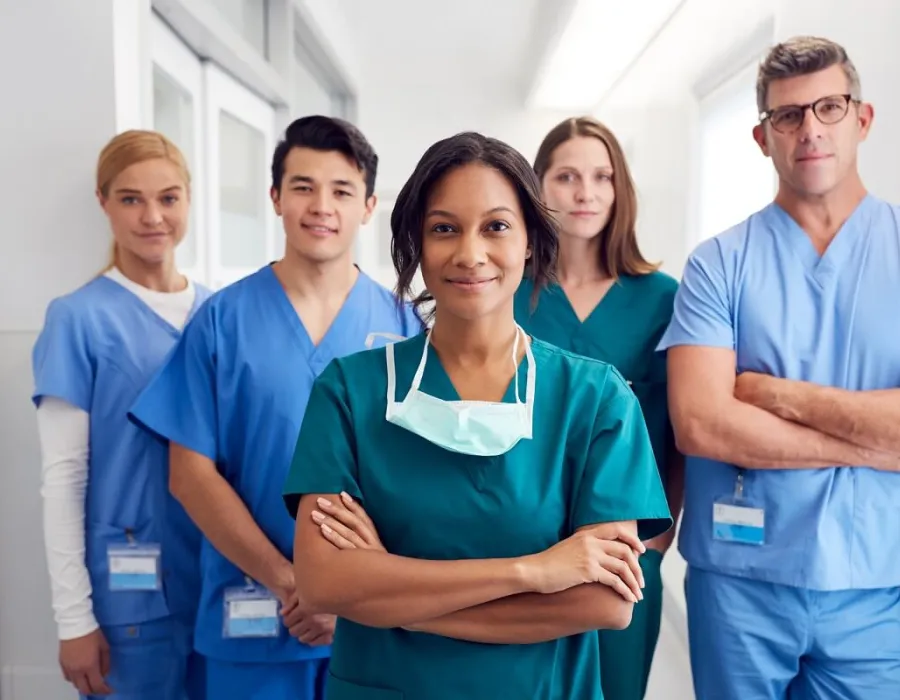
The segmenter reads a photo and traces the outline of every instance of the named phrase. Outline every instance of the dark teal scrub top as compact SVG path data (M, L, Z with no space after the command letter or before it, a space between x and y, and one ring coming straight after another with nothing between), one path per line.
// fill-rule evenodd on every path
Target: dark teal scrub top
M610 363L623 375L638 398L646 421L661 477L665 483L668 446L674 442L667 404L667 377L665 353L657 352L656 348L672 317L677 281L661 271L644 275L620 277L584 321L579 319L562 288L556 284L540 291L536 306L532 304L533 286L529 279L524 279L515 297L515 314L517 322L531 335L559 347L584 356Z
M301 495L313 493L336 494L344 490L362 501L389 552L406 557L439 560L515 557L544 551L585 525L637 519L642 538L650 538L667 530L672 523L639 404L619 373L611 366L534 340L532 346L536 367L533 438L520 441L509 453L496 457L474 457L448 451L385 420L387 375L383 348L334 360L315 382L284 491L287 507L295 517ZM488 645L401 630L373 628L339 618L326 695L330 700L406 699L451 700L544 699L599 700L601 694L596 634L583 634L531 645ZM424 348L424 334L396 344L397 400L405 398ZM459 399L435 352L429 353L420 390L444 400ZM521 397L525 395L526 359L517 372ZM512 381L504 401L515 400Z

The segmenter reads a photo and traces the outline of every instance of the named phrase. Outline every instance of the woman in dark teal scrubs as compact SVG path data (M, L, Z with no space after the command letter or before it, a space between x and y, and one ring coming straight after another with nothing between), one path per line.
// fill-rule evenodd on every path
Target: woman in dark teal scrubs
M434 328L410 339L333 361L315 381L284 490L287 507L297 519L294 560L298 593L314 610L339 616L326 692L328 700L508 700L601 700L596 629L627 627L635 600L641 599L640 540L657 536L672 526L640 404L613 366L576 355L526 335L514 322L514 296L527 268L539 290L555 265L557 235L553 221L541 203L538 179L522 156L501 142L475 134L461 134L431 146L399 196L392 217L392 252L403 297L420 269L434 307ZM332 516L346 498L361 504L371 521L369 545L342 549L328 538L340 525Z
M667 408L665 356L654 351L671 318L677 282L646 261L638 247L635 231L637 208L635 190L622 149L614 135L603 125L590 118L567 119L548 133L539 149L534 168L540 180L545 204L553 211L560 229L557 283L540 290L534 304L535 284L526 278L515 296L516 319L529 334L564 349L612 364L623 375L640 402L672 513L677 517L681 509L683 486L683 461L675 449ZM644 696L660 626L662 603L661 559L674 538L674 529L645 543L648 551L640 560L646 582L645 599L636 607L628 630L600 632L602 682L605 700L641 700Z

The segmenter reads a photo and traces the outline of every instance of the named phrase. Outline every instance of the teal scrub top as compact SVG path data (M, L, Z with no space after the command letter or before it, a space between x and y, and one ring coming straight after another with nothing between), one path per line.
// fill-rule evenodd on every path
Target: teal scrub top
M584 321L578 318L562 287L554 285L541 290L535 306L532 300L534 287L529 279L523 280L515 298L516 321L531 335L571 352L610 363L622 374L639 400L649 433L661 477L666 482L667 451L674 442L667 404L667 377L665 352L657 352L657 346L673 314L674 300L678 285L676 280L661 271L644 275L621 276Z
M387 380L385 350L377 349L334 360L315 381L284 490L286 506L295 517L302 494L347 492L362 501L388 551L399 556L436 560L478 559L521 556L544 551L586 525L612 521L637 520L644 539L663 533L672 523L638 401L614 367L532 340L536 380L532 439L522 440L505 455L481 458L451 452L385 420ZM334 643L327 692L329 700L425 698L432 700L493 700L503 698L598 700L602 697L596 634L582 634L532 645L488 645L402 630L373 628L340 618ZM425 335L395 344L397 399L404 399L422 355ZM435 352L428 355L420 390L444 400L459 399ZM525 394L527 359L523 359L518 374L520 396ZM503 401L515 401L512 381Z

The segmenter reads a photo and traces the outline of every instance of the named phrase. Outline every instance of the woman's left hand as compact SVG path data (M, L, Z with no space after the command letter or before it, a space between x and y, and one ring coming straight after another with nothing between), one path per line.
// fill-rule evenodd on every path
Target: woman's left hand
M373 523L361 505L344 492L340 494L340 501L335 503L323 498L317 499L318 510L313 511L311 516L315 524L319 526L322 536L339 549L362 549L386 552Z

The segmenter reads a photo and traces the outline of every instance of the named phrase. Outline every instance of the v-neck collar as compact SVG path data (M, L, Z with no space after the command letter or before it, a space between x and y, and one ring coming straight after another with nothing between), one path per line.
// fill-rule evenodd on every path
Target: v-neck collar
M422 345L417 345L417 365L425 348L424 343L428 343L426 361L420 388L423 392L445 401L461 401L460 396L434 347L427 340L427 334L421 333ZM527 376L528 366L527 353L524 353L517 366L516 373L509 383L502 399L503 403L515 403L516 383L518 386L520 399L524 396L527 386ZM530 338L532 354L534 354L535 338Z
M854 246L868 230L872 209L873 198L868 193L861 201L843 224L824 252L821 256L814 246L809 236L785 209L773 202L769 208L772 233L776 236L786 236L791 248L803 266L807 275L821 287L833 279Z
M139 310L141 313L166 330L176 338L181 336L182 330L177 328L170 323L158 313L139 296L129 289L118 282L104 275L97 279L109 287L111 294L126 295ZM191 308L186 319L185 324L193 317L201 302L201 295L195 286L195 293Z
M291 328L307 362L311 365L317 362L326 364L337 354L335 345L346 332L347 328L352 326L349 322L350 316L363 310L367 313L370 305L366 303L365 296L369 289L369 279L362 270L358 269L358 276L345 300L318 344L314 343L303 322L290 300L287 293L274 271L272 265L268 265L260 273L266 285L272 292L277 301L277 305L286 321Z
M623 278L619 277L612 284L603 296L583 320L578 315L570 299L562 286L558 284L554 284L547 288L547 293L559 300L569 316L571 322L575 324L578 329L584 328L594 323L618 303L619 298L624 291Z

